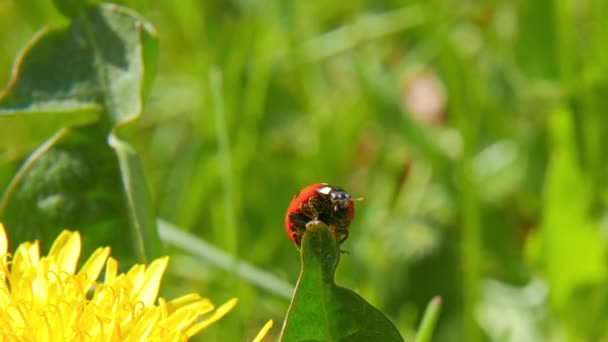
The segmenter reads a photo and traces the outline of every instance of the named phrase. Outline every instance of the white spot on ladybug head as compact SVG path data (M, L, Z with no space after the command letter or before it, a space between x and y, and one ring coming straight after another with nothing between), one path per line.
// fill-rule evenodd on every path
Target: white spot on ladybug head
M319 193L326 195L330 194L332 191L333 190L331 186L325 186L318 188L316 191Z

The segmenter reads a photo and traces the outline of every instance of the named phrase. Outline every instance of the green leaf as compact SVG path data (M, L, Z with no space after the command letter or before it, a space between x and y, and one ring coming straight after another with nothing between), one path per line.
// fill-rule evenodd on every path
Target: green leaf
M301 251L302 270L281 334L281 341L381 341L386 342L403 340L398 331L388 318L353 291L336 285L334 281L334 275L340 256L340 249L327 226L319 222L308 227L302 242Z
M90 42L95 52L95 58L94 62L97 68L99 88L104 95L104 101L109 120L115 126L124 124L137 118L141 115L146 94L150 87L156 71L158 48L155 28L135 12L123 7L110 4L103 4L89 12L88 18L75 20L75 25Z
M55 7L64 15L68 17L72 17L77 16L84 12L89 1L83 0L53 0Z
M133 214L134 210L129 203L132 192L141 197L143 196L137 192L143 189L133 189L124 185L121 167L114 150L104 143L105 133L96 125L79 128L61 130L30 156L15 177L4 195L0 208L0 220L6 224L12 244L39 239L43 241L53 241L62 229L76 229L83 232L83 254L88 255L101 244L112 246L113 255L126 264L138 261L145 261L147 256L161 254L157 241L150 237L151 232L156 232L154 223L141 224L138 220L141 213ZM145 211L141 207L149 202L139 198L137 211Z
M93 62L93 52L91 48L79 42L79 37L67 29L55 30L44 29L26 47L17 58L9 84L0 96L0 135L11 135L16 124L30 124L30 132L39 132L39 127L49 127L41 133L48 134L48 130L55 131L63 127L84 124L97 120L102 112L101 93L96 84L97 77Z
M85 14L73 19L69 27L43 30L20 54L13 71L13 76L7 88L0 96L0 135L9 134L16 126L30 132L56 133L28 158L5 192L0 205L0 219L5 221L13 242L36 239L52 240L59 231L66 228L86 231L83 237L86 253L87 245L112 244L114 256L124 255L138 261L145 261L160 254L161 247L152 207L139 159L133 149L119 137L121 128L141 115L146 94L150 88L156 69L158 46L153 27L133 11L116 5L104 4L90 8ZM10 146L14 150L19 141L1 139L0 143ZM125 236L125 228L131 233ZM56 0L69 5L65 0ZM33 140L44 140L38 136Z
M133 11L115 5L106 4L91 8L85 17L73 20L69 28L46 29L39 33L18 57L10 83L0 96L0 122L5 119L36 120L51 120L60 121L63 127L90 122L104 114L105 120L113 127L136 119L142 112L144 98L151 85L156 70L158 47L154 28ZM3 123L0 133L9 130L9 125Z
M118 162L122 184L124 188L125 199L130 216L130 225L133 231L133 245L140 260L144 260L149 263L153 258L158 257L158 253L162 248L158 234L155 215L145 180L143 169L140 159L133 148L126 142L114 135L110 135L109 145L113 148L118 158Z

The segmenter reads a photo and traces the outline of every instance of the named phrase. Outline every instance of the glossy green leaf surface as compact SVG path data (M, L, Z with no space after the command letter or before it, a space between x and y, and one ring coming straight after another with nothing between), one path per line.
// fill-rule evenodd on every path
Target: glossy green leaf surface
M138 156L130 145L119 136L119 128L141 116L146 93L150 86L156 69L157 43L153 27L131 10L110 3L90 8L86 14L73 19L68 27L42 30L17 58L10 84L0 96L0 135L11 135L11 129L17 125L42 133L57 132L40 147L27 159L4 192L0 208L0 220L5 222L16 242L34 239L52 239L61 229L75 229L87 232L84 243L86 252L88 238L96 240L91 246L99 245L100 241L124 252L124 258L145 262L161 253L154 212ZM2 139L7 143L15 143L10 139ZM45 130L35 129L44 125Z
M340 249L327 226L321 223L309 227L303 238L301 249L302 269L291 304L286 317L280 340L285 342L298 341L403 341L401 335L388 318L353 291L336 285L334 281L334 274L340 258Z
M103 114L104 120L113 126L123 124L136 118L141 114L145 95L151 84L156 68L158 46L153 27L132 11L115 5L106 4L91 9L86 17L75 19L69 27L42 30L21 53L15 64L11 81L0 97L0 133L10 134L11 123L19 122L52 121L60 127L91 122Z
M156 228L156 218L152 210L153 206L149 197L149 193L145 179L142 165L140 160L134 149L125 141L112 134L109 140L110 145L114 150L117 156L121 182L124 189L126 205L130 217L130 223L133 233L132 245L135 249L136 254L140 260L144 260L151 261L156 255L161 248L160 240Z

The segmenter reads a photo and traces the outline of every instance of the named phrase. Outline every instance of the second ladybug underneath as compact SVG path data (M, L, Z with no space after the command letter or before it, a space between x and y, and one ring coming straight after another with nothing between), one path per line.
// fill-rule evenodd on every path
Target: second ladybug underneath
M337 240L340 244L348 238L350 224L354 217L354 203L351 197L346 191L341 188L324 183L316 183L303 188L292 200L289 205L285 217L285 225L287 234L294 244L299 248L301 244L302 238L308 224L313 221L318 220L329 226Z

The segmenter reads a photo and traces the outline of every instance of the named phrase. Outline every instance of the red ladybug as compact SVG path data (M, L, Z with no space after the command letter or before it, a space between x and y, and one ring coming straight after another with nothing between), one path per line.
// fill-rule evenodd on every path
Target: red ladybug
M288 207L285 217L285 225L287 234L294 244L299 248L301 244L302 238L308 224L313 221L318 220L329 226L333 231L338 243L342 243L347 239L349 231L349 226L354 217L354 203L351 197L346 191L341 188L324 183L316 183L305 187L293 198Z

